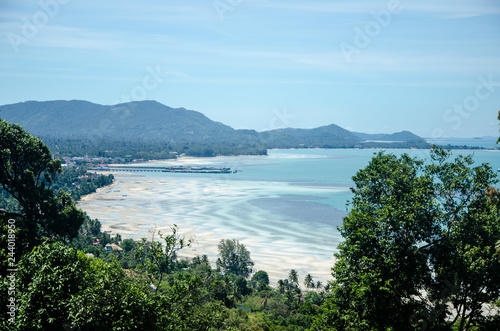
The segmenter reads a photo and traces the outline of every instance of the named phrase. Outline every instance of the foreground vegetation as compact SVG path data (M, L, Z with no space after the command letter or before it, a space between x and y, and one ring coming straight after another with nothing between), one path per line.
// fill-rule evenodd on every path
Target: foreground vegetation
M292 265L288 278L279 281L277 288L271 288L266 271L254 271L249 251L236 240L221 239L217 262L201 256L188 261L177 259L178 251L192 244L179 235L175 224L167 234L158 233L157 239L136 241L102 233L99 220L92 220L75 206L74 199L78 196L61 174L61 161L53 160L47 145L18 126L0 121L0 179L4 198L0 218L0 271L1 329L24 330L128 330L132 329L149 330L499 330L500 326L497 302L500 294L500 262L495 244L500 238L498 191L492 187L497 177L488 165L473 166L472 157L460 157L450 161L450 154L441 150L432 150L430 162L380 153L355 176L351 209L340 230L344 240L339 250L331 284L316 283L310 276L300 281ZM122 249L109 250L109 243L118 244ZM488 304L494 308L485 313Z

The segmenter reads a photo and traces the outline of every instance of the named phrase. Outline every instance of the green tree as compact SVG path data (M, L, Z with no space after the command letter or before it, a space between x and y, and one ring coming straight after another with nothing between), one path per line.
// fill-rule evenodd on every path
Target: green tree
M489 191L490 199L491 199L495 200L492 202L498 205L500 204L499 193L498 189L491 187ZM500 240L498 240L496 244L497 254L499 257L500 255ZM500 112L499 110L497 119L500 120ZM496 143L498 145L500 142L500 137L499 137Z
M250 257L250 253L243 244L236 240L222 239L218 246L219 253L219 257L216 262L216 267L225 273L230 273L244 277L248 277L252 271L252 268L254 264Z
M500 227L495 206L489 202L485 192L496 181L495 175L489 166L485 164L472 168L472 157L458 157L452 162L448 162L449 152L433 149L431 153L432 163L427 165L421 160L414 159L405 154L399 157L381 152L372 159L368 166L355 175L351 209L340 230L344 240L339 246L336 263L332 270L334 279L332 296L324 306L324 312L314 323L316 329L368 330L449 329L454 323L460 331L479 324L486 319L481 313L481 306L498 298L500 287L500 264L495 253L495 240L500 236Z
M298 274L296 270L295 269L291 269L289 273L289 279L290 283L296 286L298 286L299 285Z
M132 239L126 239L122 241L121 246L123 248L124 252L129 252L137 248L137 244L138 245L136 241Z
M145 238L138 244L138 248L136 252L137 257L147 257L145 261L144 265L148 271L157 276L158 285L156 289L157 292L162 282L164 273L167 273L172 263L176 258L176 252L191 245L191 240L185 240L183 236L178 235L177 225L175 223L171 228L172 233L165 236L159 231L158 234L164 243L153 240L148 243Z
M305 295L305 301L312 303L310 304L321 305L323 301L321 297L317 292L311 291Z
M16 276L16 315L14 323L6 320L4 326L21 330L72 330L81 329L85 330L122 329L155 329L160 315L157 311L157 302L148 293L147 283L137 281L127 276L117 263L106 263L99 259L88 257L83 253L60 243L52 243L46 242L36 247L32 252L25 255L20 262Z
M248 281L242 276L233 276L231 280L231 286L233 290L233 296L235 300L235 302L240 301L241 301L242 297L247 295L251 293L252 289L248 287Z
M218 302L209 302L200 277L184 276L176 277L171 284L161 294L155 294L149 290L149 282L138 275L127 276L116 261L108 263L100 259L86 256L83 252L56 242L44 242L22 258L17 270L16 279L16 315L13 322L6 320L11 316L0 316L0 329L31 330L190 330L220 329L226 316L223 308ZM0 284L2 306L6 306L7 295L3 295L10 282L6 278ZM4 309L1 314L6 314Z
M435 163L427 167L428 172L435 178L435 193L441 216L438 220L440 226L437 239L429 243L429 254L433 268L436 272L429 290L432 299L439 303L431 308L435 311L425 312L419 316L421 325L432 325L432 318L439 315L440 310L456 324L459 330L468 330L470 326L484 324L487 318L482 314L482 306L498 299L500 292L500 264L495 252L495 240L500 237L500 224L498 216L498 206L492 203L487 194L489 188L498 181L490 166L485 164L473 168L473 156L459 157L453 162L447 162L450 154L443 151L436 151L431 155ZM447 302L454 308L449 312L441 302L446 293Z
M280 294L284 294L287 290L289 286L288 281L288 280L284 279L286 280L278 280L278 291Z
M264 290L266 289L269 284L269 276L267 272L260 270L261 271L257 271L252 277L251 280L252 282L259 291Z
M166 288L164 292L159 295L160 304L157 311L161 315L158 330L177 330L181 331L204 330L215 330L222 329L222 326L227 317L226 311L219 302L213 301L209 301L210 296L206 292L203 286L203 282L199 276L180 276L173 279L173 284Z
M77 236L78 230L84 219L84 214L76 207L68 194L61 191L54 193L50 188L61 168L61 160L53 160L48 148L40 139L29 134L18 125L10 124L4 120L0 120L0 185L19 203L20 213L10 210L6 211L11 217L15 215L17 232L16 248L18 256L39 244L44 237L49 237L57 240L66 241Z
M314 288L315 286L312 276L309 274L307 274L304 281L304 286L305 284L306 288Z
M234 307L234 302L232 299L231 294L232 290L229 281L226 276L226 278L214 280L211 283L209 287L211 297L216 300L219 301L229 308Z

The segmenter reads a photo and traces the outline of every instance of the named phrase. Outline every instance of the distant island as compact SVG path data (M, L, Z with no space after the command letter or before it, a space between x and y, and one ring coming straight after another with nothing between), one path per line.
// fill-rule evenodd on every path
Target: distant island
M415 148L426 149L432 147L426 140L408 131L389 134L371 134L352 132L333 124L311 129L284 128L259 132L252 130L236 130L222 123L213 121L199 112L182 108L172 108L155 101L138 101L113 105L101 105L82 100L60 101L30 101L0 106L0 118L22 125L24 129L44 140L54 153L73 156L92 155L103 157L113 157L145 159L173 158L179 155L207 157L222 155L266 155L268 149L311 148Z

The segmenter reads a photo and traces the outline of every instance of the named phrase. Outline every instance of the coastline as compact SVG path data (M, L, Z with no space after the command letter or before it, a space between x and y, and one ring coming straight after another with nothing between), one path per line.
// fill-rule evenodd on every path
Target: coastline
M76 200L77 205L79 202L90 201L94 198L94 196L99 194L104 190L108 188L111 188L117 184L116 178L112 184L107 185L96 189L96 192L85 195L80 197L80 198L77 202ZM115 177L116 177L116 175L112 175Z
M335 262L333 255L342 239L339 234L323 227L318 217L328 213L330 225L335 228L342 223L334 223L342 218L325 209L322 215L315 214L309 207L323 199L332 198L343 191L349 191L349 177L372 157L372 151L338 149L331 153L324 149L319 153L303 150L296 150L297 156L291 149L265 156L229 156L210 158L186 157L137 163L146 167L150 164L198 165L203 164L243 167L243 175L207 176L192 176L143 173L113 173L116 182L84 197L77 204L92 217L101 220L102 230L114 234L119 233L124 238L139 239L143 237L151 238L153 230L168 233L172 224L177 224L179 233L187 239L193 239L192 247L181 251L178 256L182 258L206 254L214 268L217 257L217 245L221 239L236 239L247 247L255 264L254 271L265 270L270 276L271 284L275 284L280 279L287 279L290 269L296 269L301 280L308 274L312 274L314 280L324 283L331 280L331 269ZM286 162L291 159L309 167L309 160L315 159L330 160L332 166L353 162L346 172L340 174L338 168L318 168L327 172L331 169L335 169L333 184L331 179L323 183L323 177L313 177L321 171L313 172L313 176L295 177L294 168L286 168L290 173L283 177L282 166L292 164ZM427 159L429 150L401 150ZM495 150L482 150L482 157L476 161L485 161L485 155L497 155ZM276 171L268 178L262 176L261 165L266 165L266 171ZM353 154L359 159L339 157ZM310 220L316 221L315 228L311 230ZM454 151L455 157L461 151ZM465 154L471 150L462 150Z
M155 238L158 238L157 232L169 233L171 225L176 224L180 235L192 240L192 246L184 249L178 253L179 258L191 258L195 256L207 255L212 266L215 267L218 251L217 246L221 239L236 239L248 249L254 264L254 271L264 270L269 274L271 285L276 287L278 280L288 278L289 271L293 269L297 270L301 282L307 274L311 274L315 282L321 281L324 286L331 278L331 269L334 263L333 252L326 247L317 246L318 251L283 239L279 240L271 240L264 235L245 234L245 231L237 231L232 227L227 227L215 219L227 217L217 209L213 215L206 214L209 219L201 221L196 221L194 216L184 211L190 209L199 202L199 197L193 196L185 197L190 192L200 193L205 188L192 186L180 191L172 189L168 194L154 192L154 186L176 185L176 177L167 182L149 180L139 174L130 175L126 174L114 174L115 182L108 186L100 188L97 192L83 197L78 203L78 207L85 211L90 217L100 219L102 230L113 235L119 233L124 239L129 238L137 240L143 237L151 238L155 229ZM169 200L181 201L173 206L168 206L168 211L161 208L159 200L166 194ZM225 187L212 189L207 195L218 194L224 195ZM195 216L203 215L203 213L198 214L194 211ZM131 205L127 201L135 201ZM328 251L326 257L324 250Z

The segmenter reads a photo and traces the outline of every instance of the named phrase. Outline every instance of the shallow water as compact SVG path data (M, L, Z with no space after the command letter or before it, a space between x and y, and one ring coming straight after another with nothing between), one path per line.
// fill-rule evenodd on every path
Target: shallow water
M328 278L334 252L341 239L338 229L347 211L346 205L352 196L349 188L352 184L351 177L360 169L367 165L375 150L352 150L269 150L269 156L256 156L201 158L184 158L174 161L149 162L146 166L177 165L202 165L231 167L243 171L235 174L183 174L146 172L140 173L117 173L117 184L103 190L92 199L80 202L80 207L92 217L97 217L103 225L103 229L129 237L137 238L151 236L152 228L166 233L172 224L178 224L180 231L190 234L198 245L197 254L206 254L214 260L216 250L215 245L221 239L234 238L244 243L250 251L253 259L262 262L261 268L270 267L279 260L282 269L296 268L303 273L317 274L320 279ZM500 152L476 151L474 157L479 163L490 162L495 170L499 166ZM406 152L420 158L428 158L428 151L405 150L390 151L396 154ZM468 150L455 153L469 154ZM284 269L281 275L287 275Z

